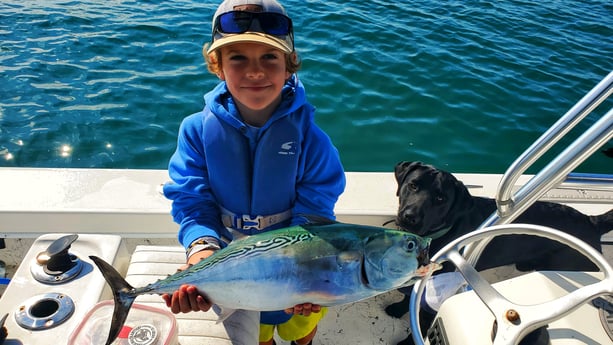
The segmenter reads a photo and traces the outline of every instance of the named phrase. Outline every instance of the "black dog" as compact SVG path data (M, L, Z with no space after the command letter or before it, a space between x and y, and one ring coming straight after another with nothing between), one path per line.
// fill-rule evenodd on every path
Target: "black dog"
M395 175L398 185L399 207L395 223L402 229L423 236L432 236L431 253L435 253L446 244L463 235L476 229L496 208L495 200L487 198L471 196L465 185L448 172L417 162L399 162L395 168ZM476 266L477 271L510 264L515 264L518 269L523 271L536 270L561 270L588 271L596 269L595 265L571 248L551 240L529 235L510 235L494 238L486 248ZM569 206L550 202L536 202L513 222L535 224L551 227L575 236L601 251L601 236L613 229L613 209L602 215L592 216L586 215Z
M469 232L476 230L481 223L496 210L496 205L493 199L471 196L466 186L451 174L420 162L399 162L395 168L395 175L398 185L399 208L395 222L399 228L422 236L432 237L431 254L438 252L444 245ZM512 264L520 271L543 270L562 270L591 271L596 270L596 266L577 251L557 242L540 237L525 235L509 235L494 238L484 250L475 268L480 270ZM582 240L601 251L601 236L613 229L613 208L603 215L588 216L571 207L551 202L536 202L514 221L518 223L529 223L551 227L568 233ZM391 316L400 317L408 311L408 296L402 301L388 306L385 311Z

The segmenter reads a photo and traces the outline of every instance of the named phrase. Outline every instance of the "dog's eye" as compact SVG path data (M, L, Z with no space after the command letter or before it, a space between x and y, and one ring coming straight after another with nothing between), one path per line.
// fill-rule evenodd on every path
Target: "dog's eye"
M411 240L407 242L407 251L413 251L416 247L416 243L413 241Z
M408 186L409 190L413 192L417 191L418 190L418 186L414 183L409 183Z
M444 203L446 201L446 197L443 195L437 195L435 198L435 202L439 204L442 203Z

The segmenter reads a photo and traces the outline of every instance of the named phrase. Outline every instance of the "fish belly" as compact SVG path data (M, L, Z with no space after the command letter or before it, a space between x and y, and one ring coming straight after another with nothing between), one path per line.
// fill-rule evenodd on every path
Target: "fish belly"
M232 268L226 266L223 270L219 269L217 273L209 272L207 279L202 281L198 286L201 291L205 292L214 303L227 308L265 311L280 310L304 303L313 303L325 306L331 306L349 303L372 296L380 292L365 288L360 280L359 264L339 266L336 256L310 258L301 262L285 257L262 260L253 260L243 263Z

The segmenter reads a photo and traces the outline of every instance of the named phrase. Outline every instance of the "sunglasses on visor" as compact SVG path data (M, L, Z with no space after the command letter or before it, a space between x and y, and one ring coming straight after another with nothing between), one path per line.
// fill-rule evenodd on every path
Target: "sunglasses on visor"
M216 19L214 25L213 36L217 32L228 34L238 34L248 32L254 19L258 21L260 30L264 33L276 36L282 36L289 35L292 31L292 22L290 18L284 15L278 13L264 12L231 11L220 15Z

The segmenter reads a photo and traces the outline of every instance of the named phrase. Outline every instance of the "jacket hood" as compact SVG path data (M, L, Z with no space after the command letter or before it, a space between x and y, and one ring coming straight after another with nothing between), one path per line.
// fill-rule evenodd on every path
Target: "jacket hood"
M213 90L204 95L205 104L205 108L208 107L212 113L234 127L239 128L245 125L244 124L235 103L228 89L225 81L221 81ZM286 82L282 90L282 98L281 102L263 128L267 127L273 122L289 114L294 112L306 104L306 93L303 85L294 73Z

